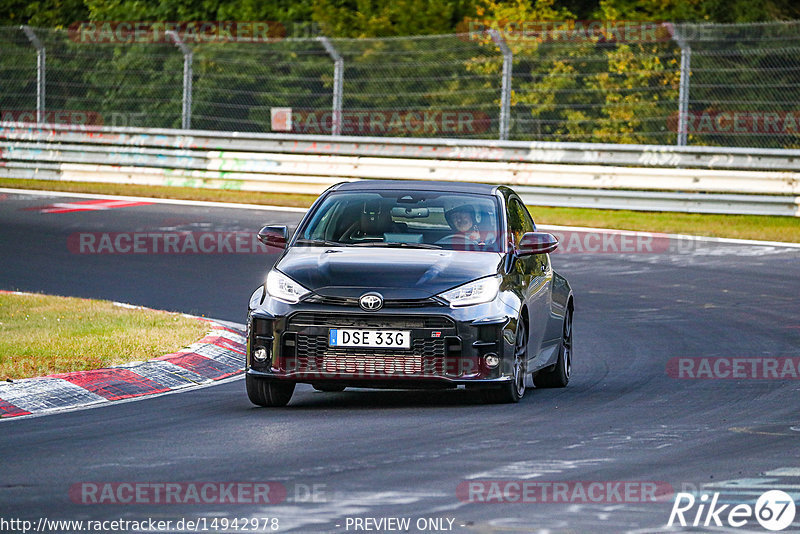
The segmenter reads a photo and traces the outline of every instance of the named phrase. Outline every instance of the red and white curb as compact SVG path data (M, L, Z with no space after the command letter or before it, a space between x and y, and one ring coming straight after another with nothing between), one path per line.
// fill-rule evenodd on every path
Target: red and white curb
M95 370L57 374L0 383L0 419L30 415L39 415L78 408L101 405L116 401L163 393L189 387L208 384L242 373L244 368L246 340L242 331L209 319L189 316L207 322L210 329L202 339L182 350L147 361Z

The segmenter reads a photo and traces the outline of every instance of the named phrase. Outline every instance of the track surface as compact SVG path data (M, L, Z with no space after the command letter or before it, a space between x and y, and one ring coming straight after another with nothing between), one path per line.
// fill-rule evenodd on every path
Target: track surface
M574 378L565 390L529 390L520 405L484 406L467 391L413 392L354 390L328 395L300 385L288 409L256 409L247 400L242 379L188 392L95 409L0 423L0 518L102 519L278 517L282 532L344 532L347 517L409 517L412 526L419 517L453 518L453 532L657 532L665 525L673 502L628 504L463 503L456 496L457 485L469 479L561 481L665 481L677 490L739 479L736 489L721 490L730 502L745 502L765 489L800 487L800 380L677 380L664 373L669 358L687 356L800 357L800 250L736 245L703 245L692 253L553 255L554 266L571 281L576 297ZM76 232L119 232L172 230L255 231L264 223L297 223L299 214L152 204L111 210L50 214L24 210L66 199L11 194L0 199L0 288L116 300L242 322L248 295L259 283L275 255L82 255L69 252L66 238ZM288 501L277 505L83 505L69 500L69 486L82 482L183 482L278 481L288 489ZM315 503L301 497L313 483L325 492ZM749 531L765 532L754 520Z

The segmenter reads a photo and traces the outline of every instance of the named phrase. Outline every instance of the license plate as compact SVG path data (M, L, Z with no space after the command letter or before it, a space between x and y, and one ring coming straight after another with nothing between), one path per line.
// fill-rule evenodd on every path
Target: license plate
M329 329L329 347L336 347L386 348L398 348L409 349L411 346L411 331L385 330L345 329Z

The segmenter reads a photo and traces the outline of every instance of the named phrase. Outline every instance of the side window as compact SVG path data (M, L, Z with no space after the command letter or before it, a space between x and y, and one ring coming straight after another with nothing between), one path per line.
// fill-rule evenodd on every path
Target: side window
M531 215L529 211L522 202L518 202L519 206L522 211L525 222L525 232L537 232L536 227Z
M516 246L524 233L535 231L535 227L531 217L528 211L519 199L513 197L509 200L508 207L508 227L513 237L513 242Z

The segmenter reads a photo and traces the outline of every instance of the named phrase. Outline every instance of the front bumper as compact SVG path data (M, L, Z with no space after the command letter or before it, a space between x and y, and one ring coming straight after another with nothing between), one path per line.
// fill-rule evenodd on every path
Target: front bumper
M486 304L457 308L430 301L415 307L386 307L376 312L365 312L358 307L304 302L292 305L266 297L265 301L249 311L247 327L247 374L258 378L306 383L333 383L355 387L396 388L438 388L462 385L477 387L498 385L511 379L514 337L517 312L500 298ZM329 328L357 328L407 330L411 332L411 349L377 349L328 347ZM497 355L501 362L492 368L486 364L486 355ZM261 362L253 356L257 348L266 349L266 358Z

